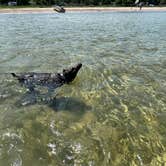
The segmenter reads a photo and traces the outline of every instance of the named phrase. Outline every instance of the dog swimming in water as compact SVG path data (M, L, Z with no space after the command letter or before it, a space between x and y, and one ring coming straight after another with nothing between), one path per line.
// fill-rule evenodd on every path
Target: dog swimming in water
M37 73L33 72L27 73L21 73L15 74L17 73L11 73L13 77L17 78L17 79L21 85L23 85L32 92L34 91L36 86L40 86L47 87L49 91L57 88L65 84L68 84L74 80L78 72L82 66L82 65L83 64L79 63L74 66L67 69L62 69L64 70L60 73Z

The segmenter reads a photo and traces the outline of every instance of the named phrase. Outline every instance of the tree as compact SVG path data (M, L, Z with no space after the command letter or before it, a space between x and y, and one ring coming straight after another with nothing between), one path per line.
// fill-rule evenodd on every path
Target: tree
M16 0L18 6L19 5L28 5L29 4L29 0Z
M107 5L113 3L116 5L131 6L133 3L134 5L135 0L0 0L0 4L8 4L9 1L16 1L17 3L17 5L27 5L31 4L36 5L45 5L49 6L54 4L61 5L92 5L96 5L94 6L101 5ZM143 1L146 5L147 3L149 4L160 5L164 5L166 4L166 0L141 0L142 3Z

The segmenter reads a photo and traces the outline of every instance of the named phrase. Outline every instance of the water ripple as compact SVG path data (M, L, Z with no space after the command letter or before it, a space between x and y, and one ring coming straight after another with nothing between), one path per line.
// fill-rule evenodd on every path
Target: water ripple
M166 121L166 68L165 47L166 43L165 36L165 13L152 12L148 13L136 12L130 13L94 12L77 13L71 12L64 15L52 14L28 14L0 15L0 98L0 165L44 165L87 165L91 166L102 165L108 166L113 165L122 165L126 166L131 165L163 165L166 161L166 155L165 151L166 143L165 139ZM14 72L25 72L29 71L44 72L60 72L61 70L78 62L83 62L83 67L73 83L62 87L59 91L54 93L51 99L47 101L40 101L42 94L38 96L29 95L24 87L20 86L17 81L12 78L9 73Z

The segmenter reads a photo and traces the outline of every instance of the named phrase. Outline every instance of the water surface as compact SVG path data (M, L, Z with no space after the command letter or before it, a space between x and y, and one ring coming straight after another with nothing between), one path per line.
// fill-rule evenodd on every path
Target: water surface
M166 164L166 46L166 13L140 12L128 12L122 13L101 12L85 13L73 12L64 14L0 14L0 21L0 130L0 165L6 166L10 165L15 166L27 166L31 165L36 166L56 165L61 166L130 166L142 166L147 165L158 166ZM41 72L59 72L64 68L72 65L78 62L83 63L83 67L79 73L76 79L72 84L63 86L54 93L56 97L44 102L41 95L36 98L32 95L28 94L26 89L18 84L8 73L13 72L26 72L30 71Z

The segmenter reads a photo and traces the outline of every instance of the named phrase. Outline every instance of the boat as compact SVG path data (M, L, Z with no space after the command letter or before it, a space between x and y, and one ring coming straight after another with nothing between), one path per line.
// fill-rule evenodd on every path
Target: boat
M61 6L54 6L54 9L53 10L59 13L65 13L66 10Z

